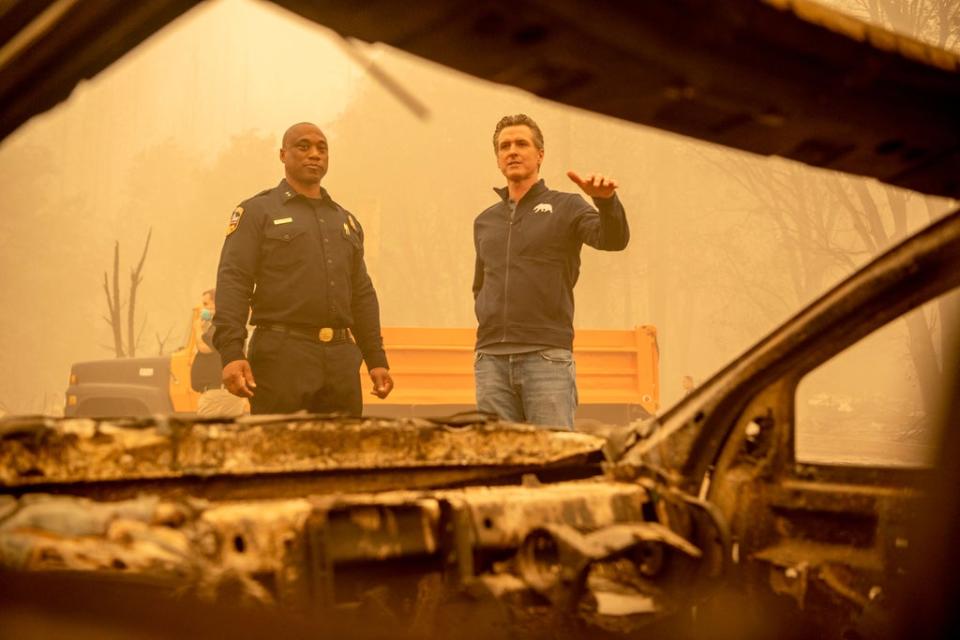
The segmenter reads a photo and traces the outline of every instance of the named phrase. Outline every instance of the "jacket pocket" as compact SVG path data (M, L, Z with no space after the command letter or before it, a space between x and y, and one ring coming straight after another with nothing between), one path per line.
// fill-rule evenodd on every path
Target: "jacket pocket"
M563 287L562 264L552 260L522 256L516 259L516 268L511 272L510 288L514 290L509 299L520 308L510 310L509 315L511 319L539 326L553 326L564 317L562 310Z
M486 327L492 324L501 324L504 304L503 293L503 279L499 278L489 269L485 269L483 284L477 294L475 301L475 314L480 325Z

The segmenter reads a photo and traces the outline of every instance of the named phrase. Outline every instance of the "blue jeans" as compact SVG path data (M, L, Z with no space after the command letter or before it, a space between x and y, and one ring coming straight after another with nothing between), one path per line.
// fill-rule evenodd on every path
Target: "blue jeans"
M503 420L544 426L563 427L572 430L577 399L575 364L571 350L551 348L544 350L518 354L495 355L476 352L475 357L475 375L477 404L480 411L495 413Z

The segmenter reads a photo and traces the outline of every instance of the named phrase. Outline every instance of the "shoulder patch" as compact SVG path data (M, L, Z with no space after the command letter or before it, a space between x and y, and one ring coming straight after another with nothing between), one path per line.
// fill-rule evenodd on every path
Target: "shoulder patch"
M347 217L348 223L355 233L359 233L359 225L353 215L348 212Z
M233 211L230 217L226 233L227 237L237 229L244 211L243 206L237 206Z

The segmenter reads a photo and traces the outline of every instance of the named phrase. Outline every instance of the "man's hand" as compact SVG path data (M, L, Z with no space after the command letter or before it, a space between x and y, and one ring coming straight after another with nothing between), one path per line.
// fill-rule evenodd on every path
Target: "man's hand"
M619 184L614 180L599 174L590 174L585 179L580 177L577 173L571 170L567 172L567 176L583 190L589 197L604 199L612 197Z
M253 390L256 386L250 365L247 360L234 360L226 365L223 369L222 374L222 380L227 390L235 396L248 398L254 395Z
M370 393L382 399L387 397L394 387L393 381L387 369L382 367L370 369L369 374L373 384L373 389Z

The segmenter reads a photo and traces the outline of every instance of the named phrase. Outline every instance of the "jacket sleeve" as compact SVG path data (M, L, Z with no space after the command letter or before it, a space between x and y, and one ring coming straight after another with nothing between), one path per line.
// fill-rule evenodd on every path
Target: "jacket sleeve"
M363 250L363 230L359 229L360 245L355 255L355 262L353 266L351 287L352 291L351 312L354 323L352 330L367 366L368 370L379 367L390 368L383 346L381 331L379 305L375 289L366 269Z
M221 253L217 276L216 293L216 312L213 319L215 330L212 342L220 355L224 366L233 361L245 359L244 348L247 332L246 328L258 264L262 237L262 220L252 211L241 215L236 228L226 236Z
M603 199L594 198L595 210L579 195L575 196L582 208L574 217L574 227L576 235L583 243L600 250L615 251L623 250L629 242L629 229L624 208L615 193L612 197Z

